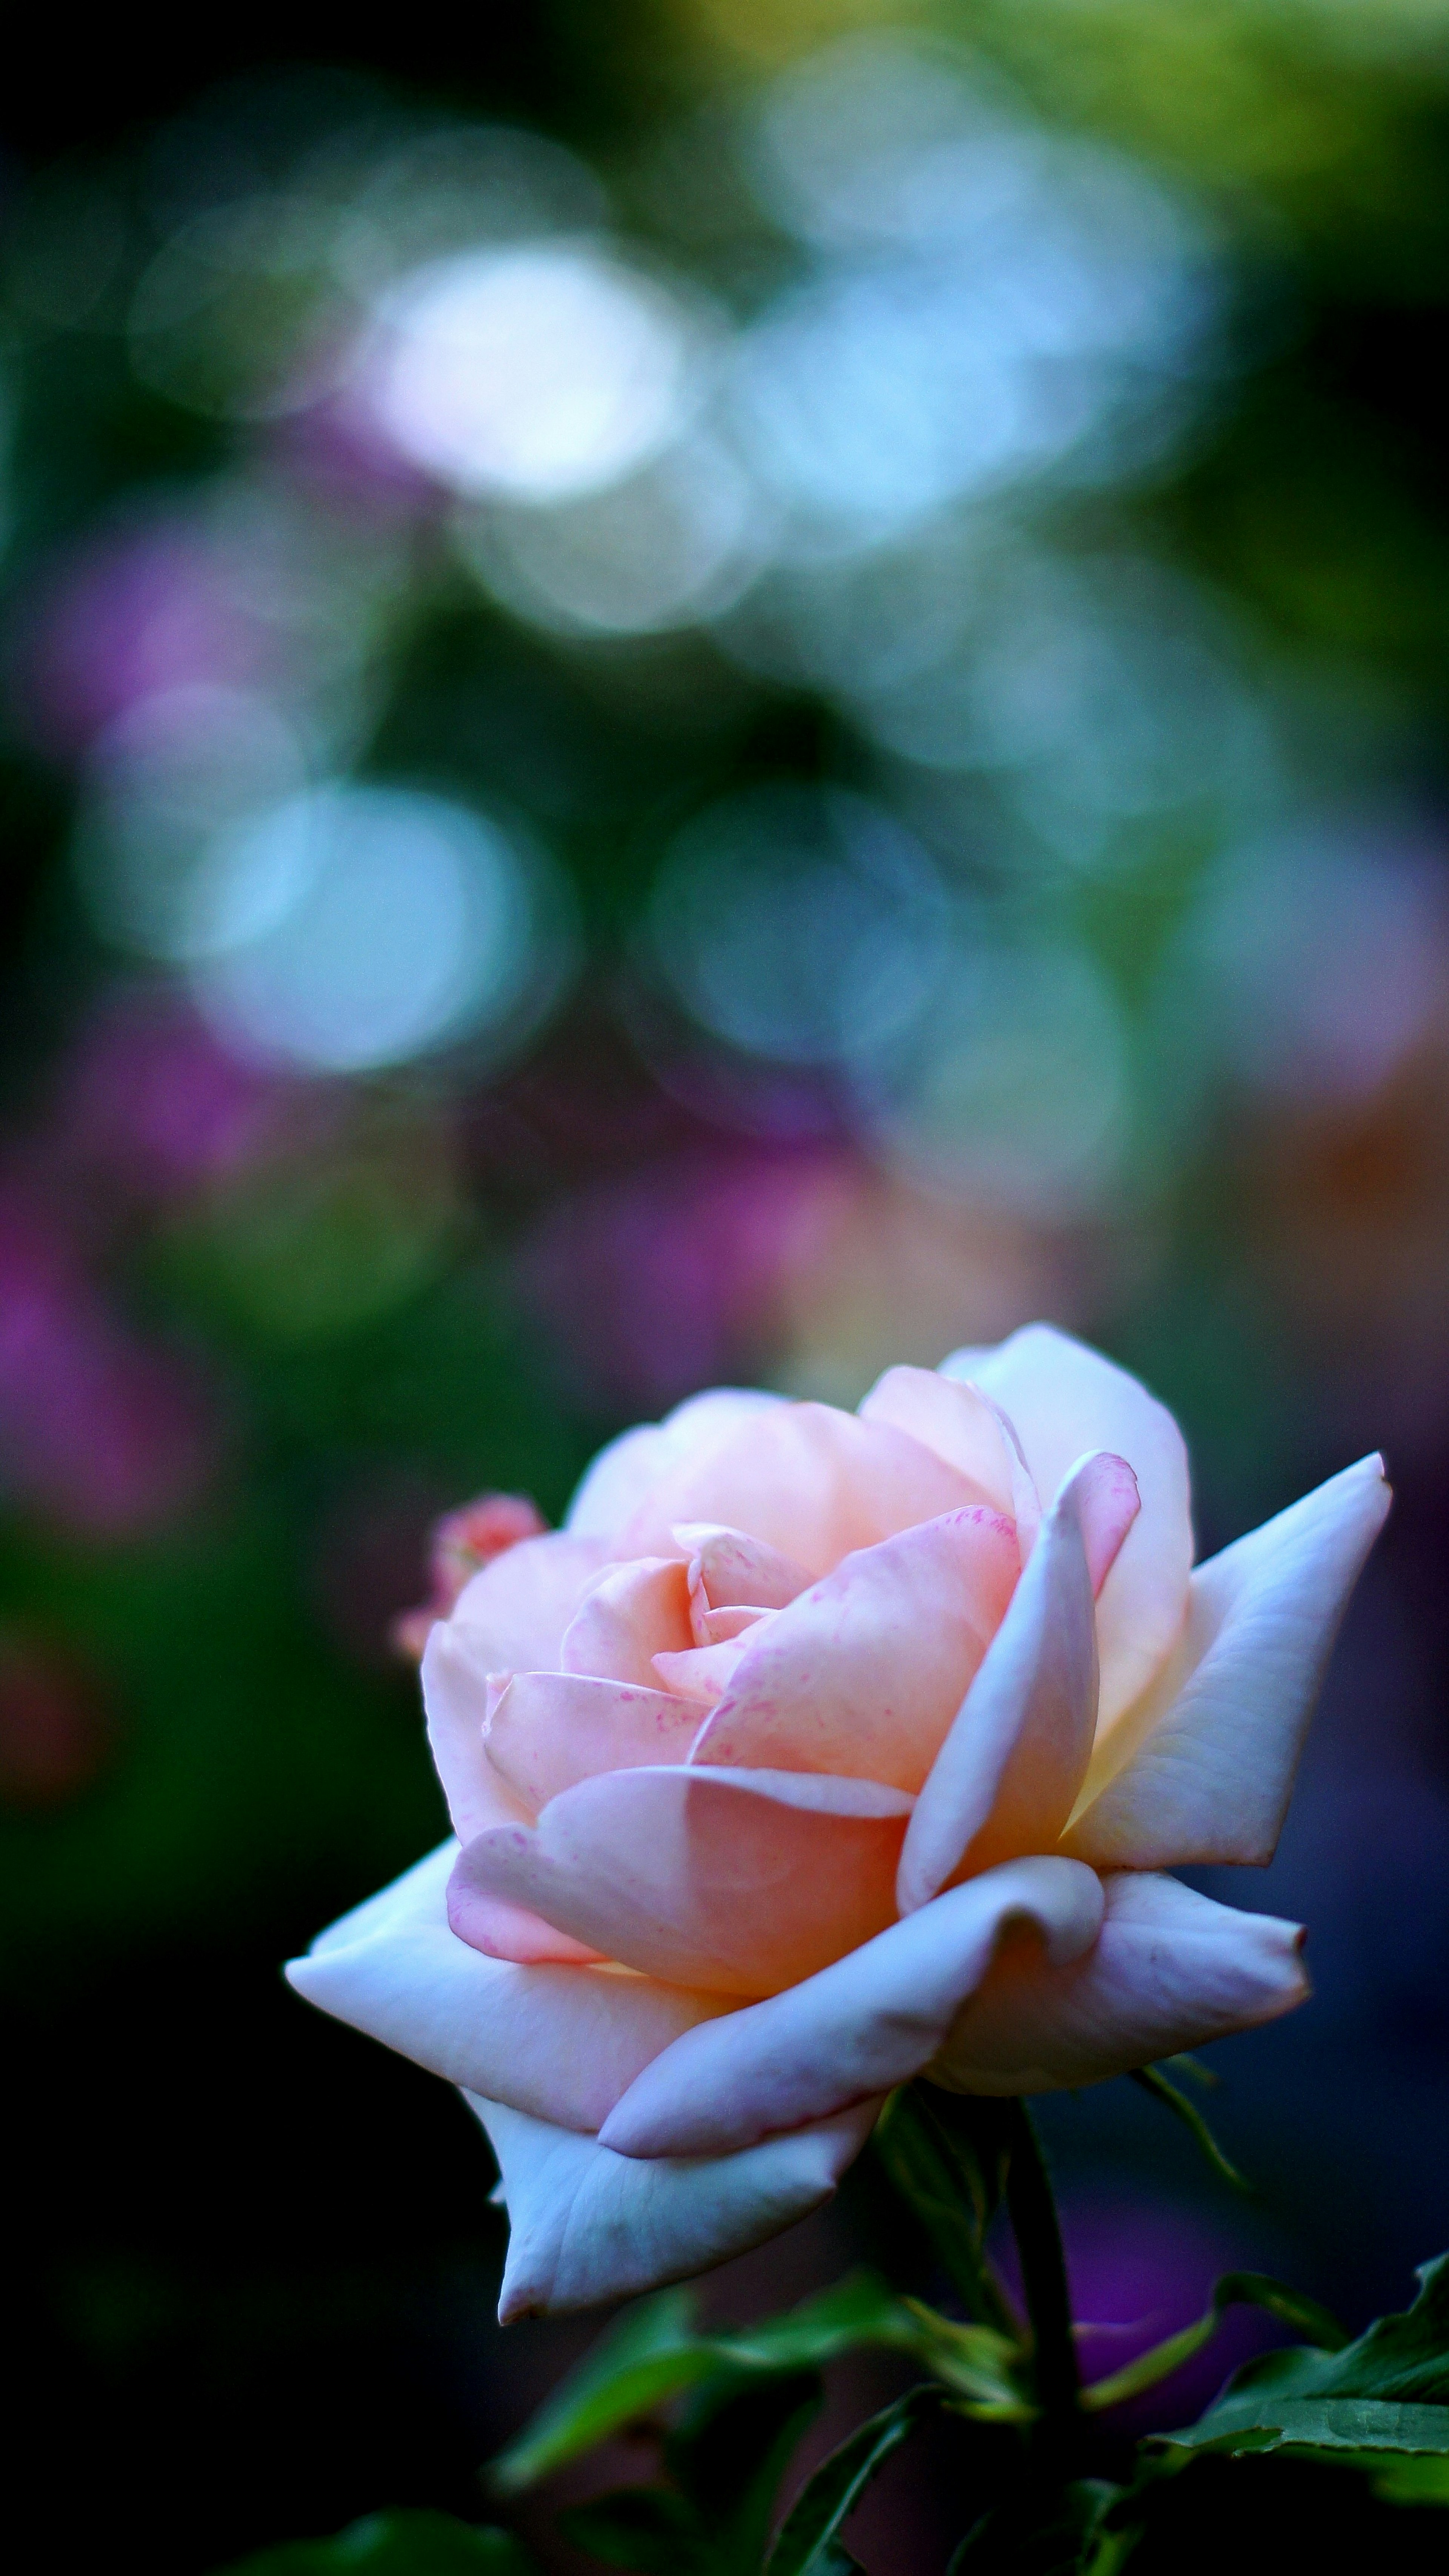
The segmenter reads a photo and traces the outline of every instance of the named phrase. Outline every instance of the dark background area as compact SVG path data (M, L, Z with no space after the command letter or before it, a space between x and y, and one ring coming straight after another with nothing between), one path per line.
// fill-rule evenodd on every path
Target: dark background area
M421 1595L431 1517L480 1487L530 1491L554 1515L599 1439L716 1378L854 1400L879 1368L1050 1313L1143 1371L1189 1431L1205 1552L1382 1442L1398 1506L1345 1630L1281 1855L1269 1873L1212 1873L1213 1893L1306 1919L1317 1997L1295 2021L1221 2048L1213 2119L1259 2193L1234 2204L1130 2086L1047 2104L1081 2314L1158 2335L1195 2313L1217 2268L1261 2262L1361 2320L1408 2295L1411 2264L1449 2241L1449 1725L1449 879L1445 827L1449 528L1440 350L1449 298L1449 29L1438 12L1029 6L919 11L520 8L372 44L319 18L87 39L40 26L3 112L4 368L11 418L3 618L0 1352L0 1910L16 2156L9 2188L21 2563L84 2567L118 2547L173 2576L396 2502L478 2512L476 2473L594 2327L492 2324L502 2237L477 2130L447 2089L299 2006L277 1963L443 1830L408 1672L388 1650L388 1620ZM479 534L417 473L243 397L286 291L269 269L225 349L237 395L194 396L223 328L203 302L155 362L135 302L180 223L298 168L338 130L521 126L564 143L602 178L617 238L748 326L834 251L751 199L729 140L792 65L875 26L967 49L965 78L1049 145L1122 155L1199 242L1125 373L1151 378L1177 307L1206 306L1160 435L1110 412L1090 472L1053 457L857 545L848 597L783 553L722 607L587 633L494 561L519 535L503 504ZM215 676L287 711L304 698L322 773L449 796L544 851L573 912L551 1005L504 1047L474 1039L356 1068L230 1047L177 959L116 928L118 730L155 695ZM708 1019L649 909L690 817L780 785L847 790L907 827L961 917L961 1001L1027 1069L987 1081L969 1052L913 1124L878 1068ZM976 713L1011 699L991 755L919 752L959 664L924 660L902 695L875 674L883 619L960 545L960 587L1047 599L1006 681L985 679L995 612L960 647ZM706 2293L741 2316L832 2275L892 2224L867 2164L832 2213ZM932 2562L895 2486L854 2544L879 2572ZM52 289L97 203L127 234L92 299ZM266 545L308 594L269 626L235 572ZM1191 2413L1246 2345L1227 2341L1141 2423ZM1107 819L1085 856L1067 817L1077 786ZM1080 290L1142 252L1129 225ZM1081 675L1099 652L1121 676L1098 702Z

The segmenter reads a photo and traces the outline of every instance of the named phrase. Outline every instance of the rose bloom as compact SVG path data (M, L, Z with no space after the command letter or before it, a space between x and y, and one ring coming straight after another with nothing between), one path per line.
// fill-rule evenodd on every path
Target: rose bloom
M1080 1344L1041 1324L928 1369L890 1368L855 1413L720 1389L616 1440L591 1465L561 1531L543 1535L513 1497L482 1514L473 1558L451 1524L443 1570L483 1560L430 1631L421 1665L429 1735L457 1837L330 1929L288 1974L305 1997L461 2086L493 2140L512 2228L500 2315L578 2307L700 2270L768 2237L829 2197L892 2087L921 2074L956 2092L1002 2095L1084 2085L1282 2014L1306 1994L1297 1927L1216 1903L1160 1872L1176 1864L1268 1861L1281 1826L1305 1727L1345 1601L1389 1504L1380 1459L1368 1457L1193 1572L1187 1456L1175 1422L1136 1380Z

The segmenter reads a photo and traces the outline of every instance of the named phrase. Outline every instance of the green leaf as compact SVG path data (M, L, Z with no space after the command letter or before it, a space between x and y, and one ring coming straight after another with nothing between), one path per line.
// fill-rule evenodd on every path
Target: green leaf
M940 2403L940 2391L928 2385L910 2391L856 2430L822 2465L799 2495L777 2538L766 2567L766 2576L823 2576L840 2562L831 2555L839 2530L858 2503L867 2485L914 2431L924 2413Z
M1449 2460L1442 2456L1401 2456L1388 2462L1376 2456L1354 2463L1371 2470L1373 2493L1382 2501L1397 2505L1419 2505L1449 2508Z
M701 2528L712 2536L711 2564L724 2576L758 2576L776 2511L777 2491L798 2443L823 2401L824 2385L817 2372L739 2376L727 2370L701 2386L687 2404L682 2419L665 2444L664 2464L667 2475L688 2499Z
M903 2351L940 2376L968 2405L1019 2420L1032 2411L1014 2375L1019 2346L989 2329L957 2327L915 2302L900 2299L874 2275L859 2272L787 2313L737 2332L703 2336L693 2328L694 2305L688 2292L667 2291L635 2308L613 2326L489 2470L489 2483L497 2494L515 2493L672 2399L723 2374L727 2382L744 2374L798 2374L866 2345Z
M973 2318L1009 2334L1018 2324L984 2251L985 2231L1004 2191L1005 2165L993 2104L975 2103L919 2081L899 2090L889 2099L874 2132L874 2146L893 2184L916 2214L953 2288Z
M361 2519L330 2539L286 2543L233 2563L222 2576L537 2576L536 2562L518 2539L501 2529L471 2525L439 2512L415 2510L383 2512Z
M488 2483L500 2495L519 2491L707 2375L718 2363L715 2340L694 2333L695 2303L691 2292L672 2288L640 2304L616 2322L541 2407L524 2433L491 2464Z
M1080 2400L1085 2409L1096 2412L1121 2403L1155 2385L1193 2357L1210 2340L1225 2310L1234 2303L1255 2305L1308 2336L1314 2344L1333 2353L1349 2343L1345 2331L1319 2303L1266 2276L1239 2271L1222 2276L1214 2287L1210 2304L1203 2316L1142 2354L1116 2372L1087 2386Z
M1077 2480L1062 2488L1048 2482L1031 2485L984 2513L970 2529L950 2562L948 2576L1076 2576L1076 2571L1090 2567L1093 2576L1114 2576L1135 2544L1140 2525L1120 2533L1108 2533L1103 2520L1120 2501L1125 2491L1102 2480Z
M1202 2113L1165 2074L1160 2066L1153 2065L1131 2071L1131 2079L1166 2107L1189 2131L1213 2171L1232 2188L1245 2195L1252 2196L1253 2186L1222 2150ZM1211 2079L1209 2070L1199 2068L1189 2059L1198 2080Z
M1419 2269L1420 2292L1409 2311L1379 2318L1355 2341L1331 2352L1297 2347L1264 2355L1245 2365L1197 2425L1158 2439L1178 2448L1243 2453L1270 2450L1309 2456L1317 2450L1339 2455L1353 2449L1449 2455L1449 2254Z
M685 2498L663 2487L624 2489L559 2514L556 2526L565 2539L604 2563L639 2571L641 2576L703 2576L716 2565L708 2533L692 2505Z

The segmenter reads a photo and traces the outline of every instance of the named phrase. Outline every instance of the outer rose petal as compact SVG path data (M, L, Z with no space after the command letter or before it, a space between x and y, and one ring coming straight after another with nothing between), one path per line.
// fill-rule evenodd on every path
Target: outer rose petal
M975 1387L944 1376L940 1372L901 1364L886 1370L857 1407L861 1420L886 1423L904 1431L981 1485L999 1513L1015 1520L1017 1496L1010 1445L1000 1415Z
M520 1542L485 1566L462 1590L450 1623L469 1634L482 1669L489 1671L554 1668L558 1663L562 1638L581 1597L608 1560L602 1541L559 1532Z
M488 1676L477 1640L448 1621L433 1624L422 1658L421 1679L430 1748L455 1832L465 1842L490 1825L524 1819L530 1811L487 1759L484 1736L489 1701Z
M742 1422L717 1447L671 1470L630 1520L615 1543L621 1556L666 1552L676 1525L707 1520L748 1531L817 1576L829 1571L847 1552L876 1543L916 1523L990 1498L983 1488L907 1434L885 1423L868 1423L821 1403L782 1404Z
M659 1688L642 1688L572 1673L530 1673L513 1675L493 1710L487 1733L487 1761L514 1795L509 1811L486 1822L527 1822L554 1798L581 1781L601 1773L685 1760L700 1724L700 1709Z
M1073 1460L1092 1448L1119 1453L1133 1467L1139 1482L1143 1510L1100 1597L1097 1622L1101 1672L1099 1734L1136 1700L1178 1640L1185 1612L1193 1549L1186 1449L1173 1418L1136 1379L1081 1343L1041 1323L1021 1329L995 1350L967 1349L952 1354L942 1365L944 1375L974 1381L1005 1408L1020 1435L1027 1459L1043 1492L1054 1491Z
M503 2324L532 2313L555 2313L631 2295L708 2268L773 2236L831 2197L842 2173L867 2140L878 2106L873 2102L837 2119L725 2158L639 2161L614 2154L596 2143L469 2093L470 2105L487 2129L499 2161L511 2232L498 2316Z
M952 1877L1022 1853L1052 1848L1066 1820L1090 1759L1097 1693L1097 1663L1089 1553L1101 1556L1121 1523L1121 1461L1098 1454L1079 1463L1055 1499L1004 1620L932 1766L908 1828L901 1859L897 1898L904 1914L928 1902Z
M589 1588L565 1631L557 1663L563 1672L604 1677L646 1688L655 1687L654 1653L686 1651L694 1646L686 1565L681 1559L648 1557L608 1568Z
M916 2075L940 2050L962 2005L987 1976L1003 1930L1028 1925L1042 1938L1047 1960L1059 1967L1079 1957L1096 1939L1103 1917L1103 1892L1095 1873L1051 1857L1013 1861L950 1892L800 1985L684 2034L647 2067L605 2121L600 2141L633 2156L719 2154L886 2093Z
M691 1457L708 1452L748 1417L783 1404L784 1399L764 1391L718 1388L698 1393L674 1409L661 1423L641 1425L623 1433L597 1454L577 1489L566 1514L565 1529L578 1535L606 1539L614 1535L667 1474Z
M976 1506L916 1525L873 1547L856 1552L771 1620L763 1637L747 1639L726 1695L702 1729L691 1762L808 1771L880 1780L912 1793L920 1788L1011 1597L1020 1566L1014 1526L990 1507Z
M1144 1710L1123 1721L1122 1734L1142 1723L1144 1735L1072 1826L1064 1847L1102 1866L1152 1867L1191 1862L1267 1863L1277 1845L1306 1728L1348 1597L1390 1506L1381 1459L1373 1455L1343 1472L1197 1570L1192 1577L1188 1626L1182 1649Z
M1305 1999L1309 1986L1299 1955L1303 1934L1294 1924L1225 1907L1169 1878L1121 1872L1106 1879L1106 1919L1097 1945L1072 1967L1052 1968L1034 1948L1004 1951L926 2073L950 2089L993 2096L1083 2086L1276 2017Z
M546 1806L534 1831L512 1825L479 1835L460 1855L455 1881L528 1907L579 1940L642 1972L713 1992L758 1996L796 1982L881 1930L894 1917L894 1874L910 1799L877 1783L783 1773L663 1768L617 1771L584 1781Z
M488 1758L484 1736L490 1697L489 1679L478 1666L476 1641L449 1621L433 1625L424 1651L421 1674L430 1745L456 1833L466 1842L490 1826L527 1821L536 1810L517 1796L513 1786ZM529 1910L476 1893L449 1910L452 1929L460 1939L488 1955L521 1962L590 1960L599 1954L564 1935Z
M722 2009L718 1999L603 1968L522 1967L484 1956L455 1938L448 1927L444 1894L457 1847L449 1842L320 1936L307 1957L288 1963L288 1980L307 2000L451 2081L494 2096L506 2090L519 2107L569 2128L594 2131L637 2071L684 2029Z

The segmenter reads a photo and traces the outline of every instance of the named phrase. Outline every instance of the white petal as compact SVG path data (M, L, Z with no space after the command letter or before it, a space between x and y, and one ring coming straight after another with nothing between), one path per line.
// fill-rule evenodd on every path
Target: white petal
M324 1933L308 1955L287 1965L288 1981L310 2002L451 2081L494 2096L504 2092L523 2109L573 2128L594 2131L642 2066L685 2029L722 2008L720 2001L610 1968L515 1964L485 1956L452 1934L444 1900L458 1845L450 1842Z
M1076 1964L1057 1968L1034 1949L1005 1950L959 2018L928 2075L952 2090L993 2095L1081 2087L1277 2017L1305 1999L1309 1989L1299 1954L1303 1933L1290 1923L1225 1907L1169 1878L1118 1872L1105 1880L1106 1910L1100 1938Z
M640 1425L618 1436L597 1454L578 1486L566 1514L564 1527L575 1534L609 1539L619 1530L669 1470L728 1436L748 1413L780 1404L784 1398L762 1391L717 1387L687 1399L660 1423Z
M1097 1702L1097 1665L1092 1593L1083 1525L1083 1505L1100 1479L1114 1475L1117 1461L1083 1460L1057 1494L998 1631L921 1789L902 1847L896 1897L903 1915L930 1901L960 1868L1054 1847L1088 1766Z
M838 2119L723 2158L639 2160L471 2093L470 2104L487 2130L501 2167L511 2232L498 2316L505 2323L532 2313L555 2313L631 2295L707 2269L770 2238L826 2201L870 2133L878 2106L874 2101Z
M1043 1323L1025 1327L995 1349L962 1349L942 1363L942 1374L974 1382L1009 1414L1041 1492L1054 1493L1072 1461L1089 1449L1120 1453L1137 1473L1143 1508L1106 1583L1097 1609L1101 1684L1099 1729L1105 1729L1140 1696L1175 1644L1183 1622L1193 1551L1186 1449L1173 1417L1136 1379L1087 1346Z
M963 2002L983 1980L1007 1928L1030 1925L1041 1937L1047 1957L1058 1964L1077 1958L1096 1938L1104 1909L1100 1880L1081 1865L1046 1857L1009 1862L945 1894L799 1986L683 2035L646 2068L604 2123L602 2141L632 2157L729 2152L875 2097L916 2075L940 2049Z
M1126 1724L1141 1738L1072 1826L1064 1848L1102 1867L1155 1867L1198 1862L1267 1863L1277 1844L1305 1732L1349 1594L1390 1505L1381 1460L1374 1455L1351 1467L1199 1568L1192 1578L1189 1620L1183 1649L1151 1704Z

